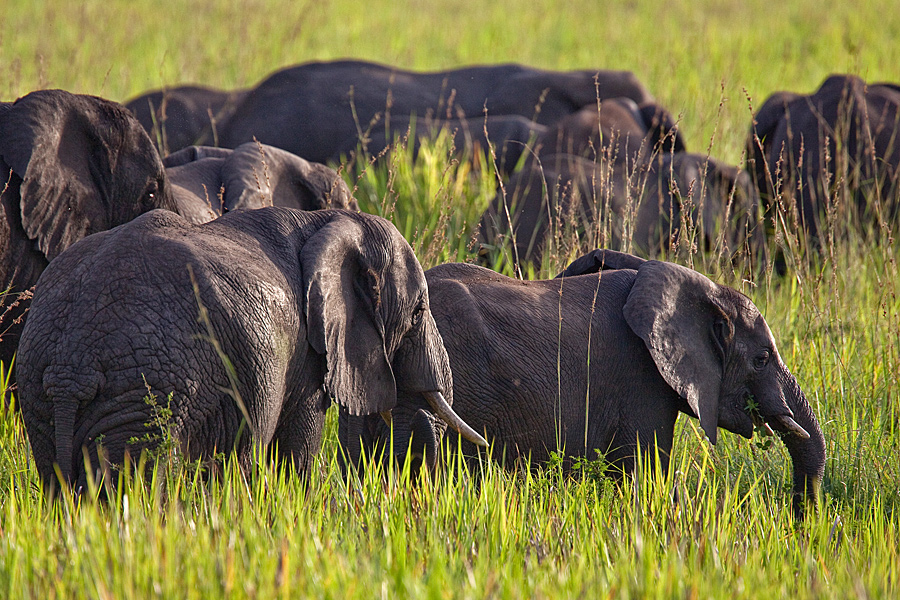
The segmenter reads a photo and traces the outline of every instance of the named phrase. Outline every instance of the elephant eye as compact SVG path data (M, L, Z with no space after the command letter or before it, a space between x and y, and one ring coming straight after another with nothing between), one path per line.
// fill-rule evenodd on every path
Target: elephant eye
M419 325L421 322L425 311L424 304L419 303L414 310L412 317L412 324L414 327Z
M768 363L770 358L770 354L768 351L764 351L760 354L754 359L754 367L757 369L763 369Z
M154 180L148 187L145 193L144 198L144 202L148 207L154 201L155 197L158 192L159 188L158 183Z

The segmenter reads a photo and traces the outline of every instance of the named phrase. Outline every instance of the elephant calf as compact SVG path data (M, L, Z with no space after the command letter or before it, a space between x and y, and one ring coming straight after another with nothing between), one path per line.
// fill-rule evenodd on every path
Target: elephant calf
M608 251L581 259L561 278L539 281L516 281L475 265L445 264L426 271L432 312L445 344L453 374L455 409L462 419L494 441L495 457L510 466L524 456L539 464L548 460L551 451L563 450L567 456L595 457L597 450L625 471L631 471L638 448L648 452L656 443L664 469L668 464L678 412L697 418L710 443L717 443L717 426L750 438L756 426L779 432L793 460L794 508L797 515L819 489L826 459L823 433L804 394L779 355L773 335L759 311L747 297L682 266ZM369 418L361 428L368 445L386 440L387 428ZM425 454L429 440L414 441L413 451Z
M22 412L38 471L44 482L53 484L55 463L64 479L82 487L87 479L81 448L98 467L98 445L113 464L158 443L146 434L161 436L153 410L145 399L151 391L161 403L171 402L170 432L191 460L234 449L242 462L249 460L251 446L277 443L277 452L303 469L320 444L325 412L332 397L351 414L385 413L397 406L398 396L426 404L446 422L480 444L485 442L463 424L450 408L452 381L447 355L430 312L425 276L409 245L389 221L366 214L330 210L310 212L274 207L229 213L212 222L196 226L168 211L153 211L121 227L86 238L52 262L39 280L20 348L19 379Z

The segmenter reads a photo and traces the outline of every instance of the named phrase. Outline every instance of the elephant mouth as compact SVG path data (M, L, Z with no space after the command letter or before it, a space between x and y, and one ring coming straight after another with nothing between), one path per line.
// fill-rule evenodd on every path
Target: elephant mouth
M796 435L803 439L809 439L811 435L788 414L770 415L764 417L754 410L750 415L755 430L766 436L774 436L777 432L781 434L789 434Z

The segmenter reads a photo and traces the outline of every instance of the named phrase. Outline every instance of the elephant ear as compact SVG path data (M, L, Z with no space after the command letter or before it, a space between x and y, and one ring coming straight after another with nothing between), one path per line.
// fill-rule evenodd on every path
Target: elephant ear
M700 420L701 427L712 444L717 442L717 428L724 363L724 352L733 335L733 325L718 301L718 289L709 279L691 270L672 263L647 261L639 267L633 287L623 308L623 313L629 326L645 343L662 377L687 402Z
M659 151L663 153L675 152L674 153L686 152L686 146L676 121L670 112L662 106L653 102L648 102L641 105L638 109L640 116L640 120L644 125L648 133L647 136L652 143L654 147L659 146Z
M385 346L385 328L377 309L381 301L381 275L369 265L364 252L365 236L361 224L347 217L338 216L320 229L304 244L300 252L300 260L305 291L305 310L308 342L314 351L325 356L327 368L325 379L326 389L352 416L388 411L396 405L396 383Z
M105 192L98 183L109 177L117 152L115 138L125 137L124 109L117 111L111 103L93 97L72 95L61 90L45 90L32 93L18 100L7 110L0 113L0 153L3 159L22 180L20 205L22 224L27 236L36 241L41 252L51 260L70 245L88 234L92 226L103 226L107 213Z
M225 210L246 209L254 209L273 205L273 192L280 174L277 165L271 158L270 148L256 143L251 142L240 145L227 158L222 171L222 179L225 190L224 203Z
M305 210L317 210L327 208L353 208L355 204L346 185L336 172L326 166L310 162L284 150L266 145L251 142L237 146L223 171L223 182L226 188L225 207L229 210L240 208L256 208L264 206L280 206Z

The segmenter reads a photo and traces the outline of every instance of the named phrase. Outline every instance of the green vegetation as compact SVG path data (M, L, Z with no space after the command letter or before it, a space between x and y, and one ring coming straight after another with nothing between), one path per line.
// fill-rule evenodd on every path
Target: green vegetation
M735 597L896 597L900 592L900 255L891 236L879 231L863 236L840 229L820 258L788 251L788 275L761 274L750 283L718 256L677 255L717 280L740 288L759 305L824 429L828 454L822 506L799 525L790 516L790 460L783 446L723 433L714 449L704 442L696 421L680 418L670 474L643 468L619 486L602 475L602 462L585 462L571 475L557 468L507 474L488 463L470 473L458 460L414 486L403 467L345 483L340 474L333 416L314 469L307 481L265 462L242 473L230 462L217 477L175 459L170 444L146 477L124 477L108 503L48 501L37 482L20 416L0 413L0 596L12 598L285 597ZM40 87L57 87L122 100L154 86L193 82L228 88L251 85L274 69L301 61L354 56L425 70L482 62L516 61L548 68L616 68L633 70L676 116L691 150L739 164L751 113L775 89L812 92L830 72L855 72L870 81L898 80L900 15L892 2L671 2L597 1L389 2L243 2L87 0L78 4L42 0L4 3L0 61L6 68L0 99L9 100ZM449 160L441 141L414 164L401 152L385 168L344 173L365 210L389 217L412 243L424 266L471 257L472 231L496 184L490 166ZM571 256L560 256L539 274L550 275ZM497 257L495 267L511 274L509 262Z

